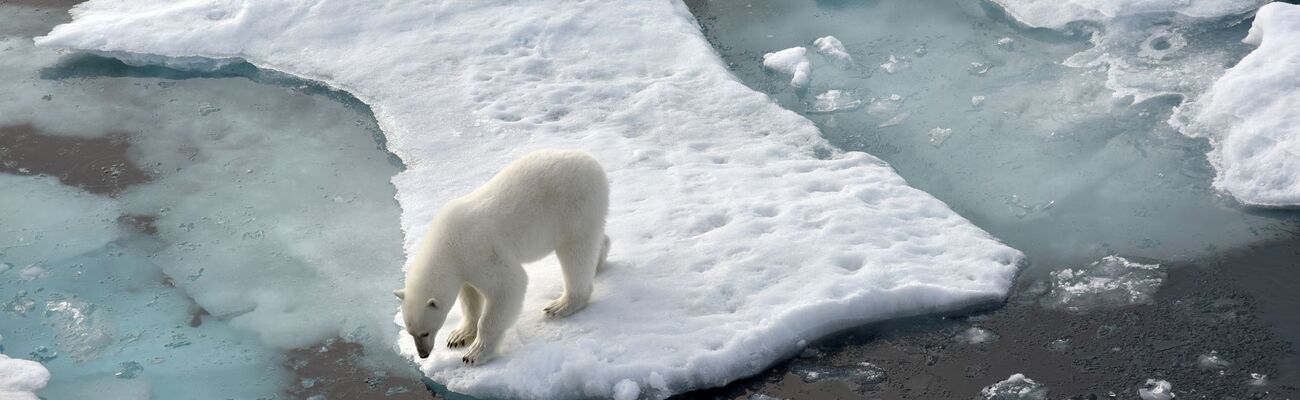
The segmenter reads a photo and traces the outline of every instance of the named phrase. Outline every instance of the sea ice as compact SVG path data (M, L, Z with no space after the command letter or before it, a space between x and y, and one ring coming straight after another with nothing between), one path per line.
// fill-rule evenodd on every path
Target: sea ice
M1045 307L1080 312L1106 307L1116 307L1129 305L1150 303L1167 275L1159 265L1137 263L1118 256L1108 256L1084 268L1059 270L1051 273L1051 288L1039 301Z
M1172 386L1170 382L1164 380L1152 379L1148 379L1145 383L1143 387L1138 389L1138 394L1142 400L1170 400L1176 397L1172 390Z
M501 166L531 150L549 147L581 148L605 163L614 189L608 231L614 242L609 268L598 277L592 306L562 321L545 320L539 312L525 313L506 336L501 359L472 369L461 365L459 352L441 349L421 365L426 374L454 390L486 397L612 397L619 382L634 381L644 397L660 398L691 389L719 385L757 372L798 351L796 344L863 322L949 309L1003 297L1023 255L996 241L926 193L909 187L888 165L864 153L832 151L811 123L737 82L706 41L683 4L659 2L556 4L552 2L385 3L355 2L164 0L93 0L74 9L74 20L38 40L41 45L130 54L235 58L345 89L373 107L390 148L408 168L394 177L408 253L440 204L481 184ZM538 310L560 291L559 269L552 258L529 266L530 284L525 310ZM321 306L369 317L384 307L264 297L282 310ZM348 283L370 287L399 275L347 275ZM336 326L326 321L318 328L275 323L278 336ZM414 352L408 338L396 338L405 355Z
M857 98L852 94L844 91L832 89L820 94L816 95L808 108L808 112L819 113L829 113L854 110L862 107L863 101Z
M11 400L38 400L35 392L45 387L50 378L50 373L39 363L21 359L11 358L4 354L0 354L0 399Z
M794 47L771 53L763 54L763 65L767 68L780 73L791 76L790 85L795 88L807 88L811 80L811 63L806 56L807 49L803 47Z
M847 51L841 41L833 36L826 36L813 40L818 53L831 60L840 68L847 68L853 64L853 58Z
M986 400L1046 400L1049 389L1046 385L1039 383L1027 378L1022 374L1013 374L1007 379L986 387L981 390L982 398Z
M800 359L792 363L791 372L807 383L814 383L827 380L843 381L855 390L861 392L869 389L886 381L888 377L886 370L874 364L867 362L862 362L848 366L830 366L820 362Z
M989 330L979 327L970 327L957 334L954 338L957 342L968 344L980 344L992 342L999 339L999 335Z
M1225 369L1232 364L1218 355L1217 351L1211 351L1210 353L1201 355L1198 358L1197 363L1200 367L1205 369L1220 370Z
M1213 185L1248 205L1271 207L1300 207L1300 115L1295 112L1300 105L1300 69L1294 66L1300 62L1300 46L1295 45L1300 39L1300 5L1277 2L1266 5L1259 10L1245 42L1259 46L1219 78L1203 96L1185 107L1182 120L1175 119L1174 123L1183 125L1182 132L1190 136L1208 138L1213 146L1209 158L1217 172Z
M1247 13L1272 0L1143 0L1139 1L1123 0L992 0L1003 8L1011 17L1028 26L1055 29L1063 29L1071 22L1104 22L1117 18L1148 14L1176 14L1196 18L1213 18Z

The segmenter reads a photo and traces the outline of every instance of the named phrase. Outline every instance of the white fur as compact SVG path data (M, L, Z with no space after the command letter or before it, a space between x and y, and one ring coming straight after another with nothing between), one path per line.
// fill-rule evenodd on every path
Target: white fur
M484 363L495 355L503 332L514 323L522 306L527 279L522 264L538 260L553 252L558 255L565 281L564 294L544 309L548 316L564 317L584 308L590 298L594 274L604 263L609 244L604 229L609 200L608 182L603 170L595 159L581 151L543 150L531 153L511 164L474 192L449 202L438 212L427 235L410 261L404 289L395 292L402 301L402 313L408 332L415 338L421 357L427 357L432 347L431 341L441 327L453 302L459 298L464 316L460 325L448 338L448 347L470 346L462 359L467 364Z

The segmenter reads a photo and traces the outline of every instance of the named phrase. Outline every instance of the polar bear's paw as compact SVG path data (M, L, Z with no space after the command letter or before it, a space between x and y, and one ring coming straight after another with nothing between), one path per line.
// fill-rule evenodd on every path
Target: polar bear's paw
M486 363L495 356L494 352L486 346L484 346L482 341L475 341L469 346L469 350L462 356L462 362L468 365L477 365Z
M547 305L543 310L546 316L553 318L561 318L566 317L586 307L586 302L580 302L572 300L569 296L563 296Z
M447 340L447 346L450 348L457 348L464 347L472 343L477 338L477 333L475 329L459 328L453 331L452 331Z

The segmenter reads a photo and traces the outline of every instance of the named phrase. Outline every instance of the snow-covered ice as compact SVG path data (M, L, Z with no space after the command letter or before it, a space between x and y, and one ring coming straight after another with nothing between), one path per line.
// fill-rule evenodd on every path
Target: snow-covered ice
M782 74L790 76L790 86L797 88L806 88L810 84L812 71L811 64L806 55L807 51L806 47L794 47L770 53L763 54L763 65L767 68Z
M1137 1L1129 0L992 0L1003 8L1011 17L1024 24L1033 27L1062 29L1072 22L1105 22L1113 19L1148 14L1175 14L1197 18L1212 18L1247 13L1272 0L1141 0Z
M475 395L507 397L613 396L621 381L636 383L641 396L660 397L689 389L718 385L758 371L798 350L796 343L863 322L946 309L1004 296L1022 255L996 241L926 193L911 188L884 163L866 154L830 151L812 124L734 81L681 4L656 2L571 4L483 2L373 2L97 0L77 7L72 21L39 40L41 45L128 54L245 59L259 66L317 80L348 91L372 106L392 150L409 168L394 177L408 253L439 204L478 185L508 161L539 147L578 147L593 153L607 166L614 190L609 229L614 242L610 268L599 277L591 307L563 321L547 321L540 312L524 314L508 335L502 358L474 369L460 365L458 352L441 350L422 364L426 373L451 389ZM558 268L549 259L531 267L526 309L538 310L561 289ZM385 311L330 303L340 309L371 313ZM398 342L411 355L409 338Z
M1046 400L1050 389L1045 385L1025 377L1025 375L1017 373L1010 376L1007 379L986 387L981 390L981 395L984 400Z
M1219 78L1205 95L1187 107L1188 118L1182 131L1192 136L1209 138L1214 147L1208 156L1218 173L1213 184L1245 204L1272 207L1300 207L1300 115L1295 112L1300 106L1300 70L1300 46L1295 45L1300 39L1300 6L1278 2L1266 5L1259 10L1245 42L1258 47Z
M1065 269L1051 272L1050 290L1038 301L1045 307L1080 312L1101 308L1150 303L1155 293L1163 283L1167 275L1159 265L1138 263L1118 256L1108 256L1083 268L1073 269Z
M12 358L4 354L0 354L0 399L9 400L38 400L35 392L45 387L51 375L40 363L22 359Z
M1172 384L1168 381L1157 379L1148 379L1142 387L1138 389L1139 397L1143 400L1170 400L1176 397L1172 390Z

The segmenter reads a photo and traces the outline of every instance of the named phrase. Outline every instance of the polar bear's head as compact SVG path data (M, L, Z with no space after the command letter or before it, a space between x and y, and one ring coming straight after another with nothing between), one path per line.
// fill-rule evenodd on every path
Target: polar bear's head
M434 336L444 323L451 305L450 302L418 296L406 296L406 289L398 289L393 292L401 301L401 309L406 329L414 340L420 358L427 358L432 351Z

